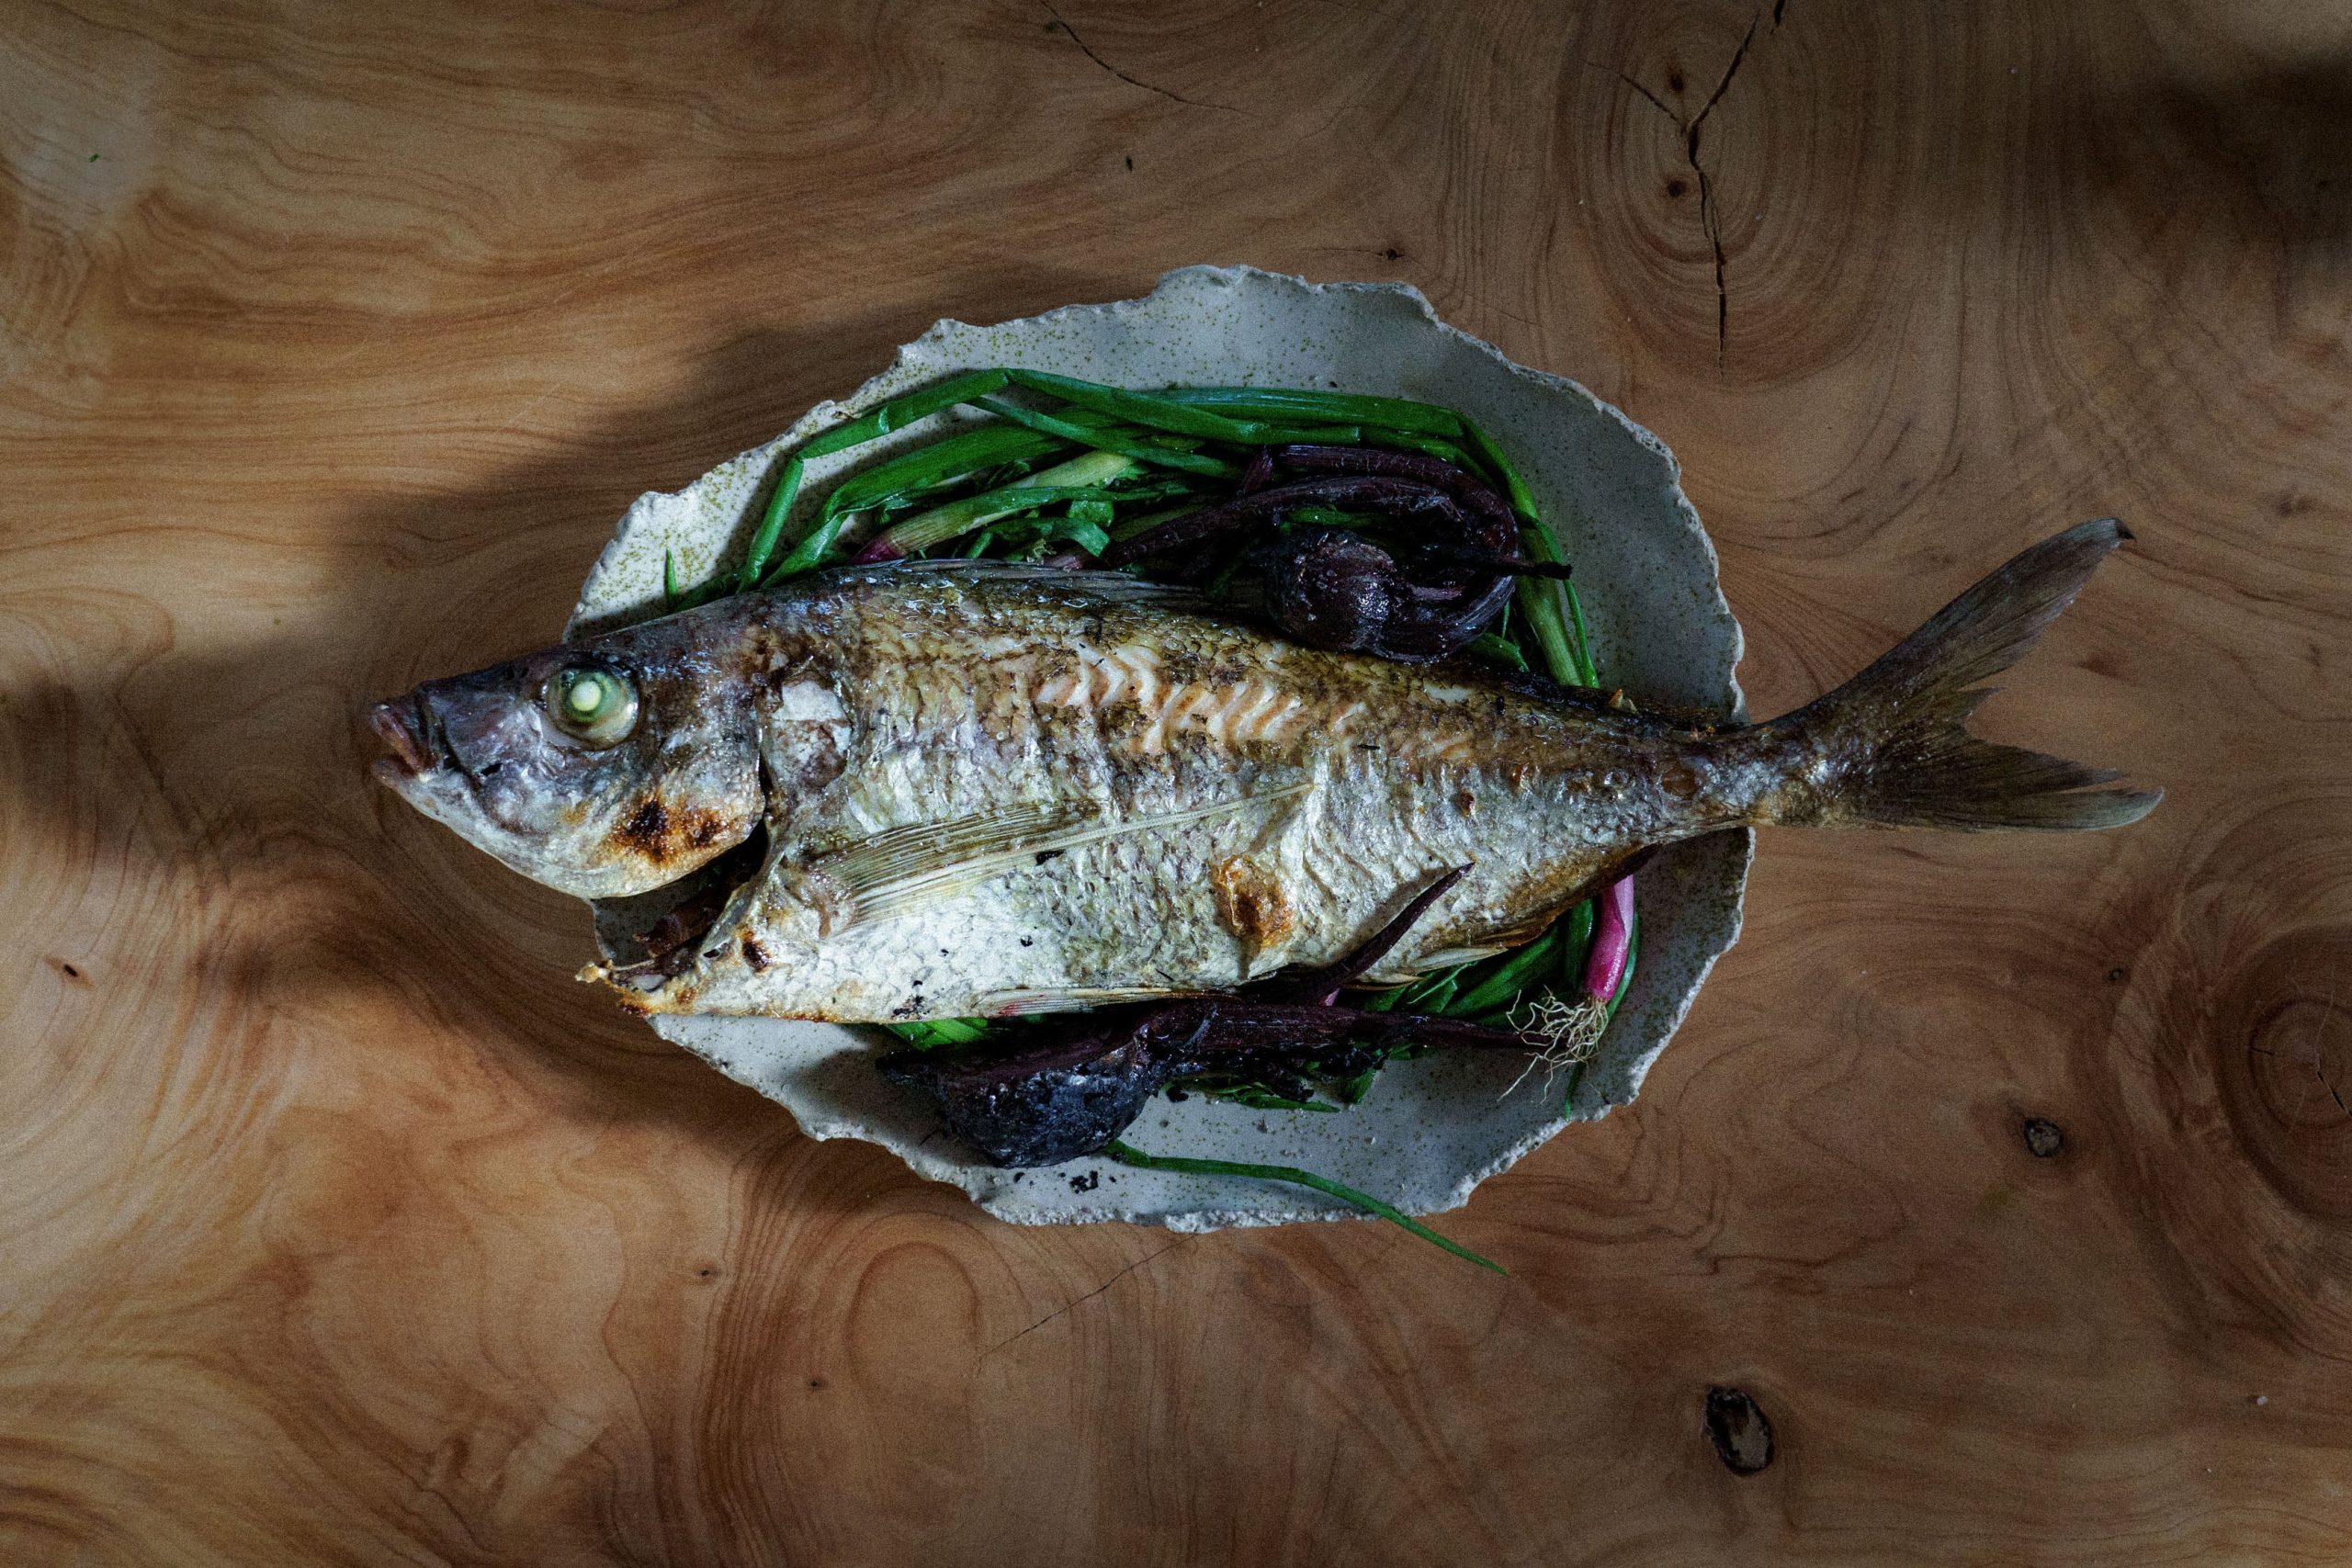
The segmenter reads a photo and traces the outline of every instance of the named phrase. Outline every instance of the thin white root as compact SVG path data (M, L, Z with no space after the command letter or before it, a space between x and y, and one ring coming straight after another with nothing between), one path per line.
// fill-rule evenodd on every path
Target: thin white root
M1547 990L1522 1003L1507 1017L1512 1028L1532 1042L1543 1043L1501 1097L1508 1098L1539 1066L1544 1070L1544 1082L1547 1089L1558 1072L1588 1060L1596 1053L1609 1021L1608 1008L1587 998L1571 1004Z

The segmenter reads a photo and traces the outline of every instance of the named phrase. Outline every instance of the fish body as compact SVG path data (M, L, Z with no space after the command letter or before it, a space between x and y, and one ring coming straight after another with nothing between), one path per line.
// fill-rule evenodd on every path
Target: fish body
M1371 977L1392 981L1522 942L1655 846L1748 823L2096 827L2143 815L2154 795L2083 789L2109 775L1964 737L1973 682L2021 652L2120 536L2108 522L2072 530L2011 563L1848 687L1781 721L1718 728L1615 709L1597 697L1459 662L1423 667L1306 649L1208 615L1189 592L1124 577L980 563L923 564L826 572L422 688L375 713L391 751L379 773L406 797L529 876L590 897L632 897L717 880L681 933L591 970L640 1010L874 1021L1010 1014L1228 989L1287 966L1332 964L1444 873L1464 870ZM560 705L580 682L628 694L628 729L591 733Z

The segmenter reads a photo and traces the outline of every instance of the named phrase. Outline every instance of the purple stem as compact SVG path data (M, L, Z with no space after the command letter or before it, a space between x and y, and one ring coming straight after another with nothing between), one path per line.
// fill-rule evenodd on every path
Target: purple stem
M1275 455L1286 466L1310 472L1389 476L1418 480L1443 490L1471 510L1498 523L1511 524L1513 519L1508 504L1495 491L1461 468L1430 456L1370 447L1290 444L1278 449Z
M1268 448L1261 447L1239 480L1236 492L1237 497L1246 497L1267 487L1273 477L1273 460Z
M1393 515L1430 512L1453 522L1458 528L1465 520L1463 508L1440 487L1410 479L1383 475L1343 475L1282 485L1178 517L1114 544L1101 558L1104 566L1114 569L1172 551L1302 505L1365 506Z

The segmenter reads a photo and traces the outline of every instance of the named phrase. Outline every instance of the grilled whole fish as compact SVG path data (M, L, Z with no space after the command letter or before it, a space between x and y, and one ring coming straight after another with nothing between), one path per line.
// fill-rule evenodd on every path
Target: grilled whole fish
M1305 649L1208 616L1191 592L1122 576L974 562L833 570L423 686L371 714L390 750L377 773L411 803L528 877L588 898L614 898L717 881L621 960L590 968L638 1010L866 1021L1007 1014L1229 988L1288 964L1325 964L1355 947L1443 870L1468 867L1372 977L1387 982L1516 944L1655 846L1743 824L2094 829L2136 821L2158 793L2090 788L2115 775L1964 735L1982 682L2019 656L2125 535L2105 520L2076 526L2016 558L1838 691L1773 722L1715 728L1612 709L1595 695L1455 664L1426 668Z

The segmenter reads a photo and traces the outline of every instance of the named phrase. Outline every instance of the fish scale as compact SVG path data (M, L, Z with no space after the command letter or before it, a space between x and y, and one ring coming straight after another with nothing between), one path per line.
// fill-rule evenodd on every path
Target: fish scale
M1382 661L1309 650L1150 604L1098 601L1084 579L869 574L831 583L821 598L777 601L771 626L806 679L823 670L854 732L839 783L804 798L785 784L770 822L775 868L728 922L775 935L813 926L791 874L885 827L982 817L1016 804L1095 806L1131 822L1224 805L1223 813L1083 845L899 916L790 942L791 960L752 973L720 942L696 968L650 997L652 1007L816 1016L959 1017L1109 990L1214 990L1282 966L1335 960L1440 871L1471 868L1387 964L1387 977L1409 976L1435 954L1477 951L1555 912L1615 858L1666 830L1662 796L1620 799L1577 787L1589 774L1630 768L1658 728ZM1216 895L1220 868L1246 860L1281 918L1251 931Z

